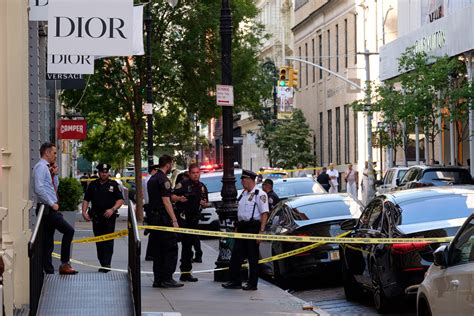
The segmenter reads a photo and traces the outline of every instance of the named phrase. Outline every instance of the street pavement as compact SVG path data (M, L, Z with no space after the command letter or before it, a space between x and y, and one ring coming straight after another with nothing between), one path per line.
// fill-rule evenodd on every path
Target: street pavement
M153 277L151 273L142 275L142 311L147 315L164 315L168 316L189 315L224 315L228 316L247 315L314 315L314 312L303 310L304 301L294 296L274 285L263 280L259 284L259 291L249 292L239 290L228 290L222 289L221 284L213 281L213 273L195 273L200 282L192 283L186 283L184 287L176 289L157 289L152 287ZM194 270L205 270L215 268L214 263L217 257L217 240L203 240L203 263L193 265ZM72 258L91 265L98 265L95 246L91 244L74 244L72 254ZM126 237L115 240L114 255L111 268L127 269L127 262L128 242ZM92 236L91 224L81 220L78 213L77 218L75 239L83 237ZM152 272L152 263L143 260L148 239L141 231L142 239L142 259L141 263L142 271ZM73 267L81 272L94 272L98 269L73 263ZM117 230L126 228L126 216L120 216L117 225ZM159 314L148 314L144 312L153 312ZM176 274L175 279L180 277Z

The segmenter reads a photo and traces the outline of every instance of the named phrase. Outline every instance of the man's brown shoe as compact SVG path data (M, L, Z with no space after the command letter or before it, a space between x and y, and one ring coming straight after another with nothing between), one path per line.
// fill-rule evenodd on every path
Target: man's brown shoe
M63 263L59 268L59 274L62 275L73 275L78 273L78 271L74 270L69 263Z

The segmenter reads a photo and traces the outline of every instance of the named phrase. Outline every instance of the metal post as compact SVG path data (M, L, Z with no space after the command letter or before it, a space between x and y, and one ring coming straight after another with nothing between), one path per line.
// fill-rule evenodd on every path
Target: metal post
M277 120L278 118L277 98L277 85L276 74L275 77L273 88L273 105L274 119ZM275 70L276 72L276 67Z
M415 148L416 160L416 164L419 165L420 163L420 159L419 144L420 146L419 139L419 124L418 117L415 117Z
M453 167L455 164L455 142L454 127L454 123L451 119L449 124L450 128L450 163ZM450 104L450 109L452 112L452 104Z
M374 173L373 166L372 133L372 123L373 115L370 107L371 105L370 80L370 54L366 48L364 53L365 59L366 83L366 104L368 108L367 117L367 150L368 172L368 181L369 185L367 187L367 200L364 202L368 203L374 196Z
M234 168L233 163L234 150L233 141L233 109L229 106L224 106L222 111L223 125L223 156L224 160L223 185L221 193L223 203L217 210L221 225L221 230L228 230L233 229L233 223L237 216L236 202L237 192L235 184ZM220 27L222 53L222 85L232 85L232 64L231 60L232 26L232 18L229 4L229 0L222 0L221 8ZM217 268L228 267L230 262L230 247L228 239L221 239L219 245L219 254L216 263ZM214 274L214 281L223 281L227 280L228 272L216 271Z
M146 7L145 19L144 19L146 31L146 102L149 104L153 104L152 83L152 69L151 46L151 38L152 20L150 8L150 3ZM153 159L154 154L153 143L153 109L152 112L147 115L147 154L148 166L152 166L154 162Z
M470 168L471 176L474 176L474 120L474 113L472 107L472 97L469 100L469 138ZM465 54L466 65L468 77L468 82L470 90L472 87L473 68L472 61L472 51L468 52L470 53Z

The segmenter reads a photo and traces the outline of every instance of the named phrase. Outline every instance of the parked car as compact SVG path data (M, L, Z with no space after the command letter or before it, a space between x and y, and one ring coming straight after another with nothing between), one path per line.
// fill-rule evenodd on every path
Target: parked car
M306 178L293 178L279 179L273 180L273 188L274 192L278 195L280 199L285 199L291 197L309 194L318 193L327 193L321 185L311 177ZM260 183L257 187L261 189L262 185Z
M450 245L443 245L434 252L434 263L427 272L424 280L418 290L417 299L417 315L474 315L474 302L473 298L474 278L474 214L472 214L458 232Z
M397 190L401 190L429 186L438 186L457 185L472 184L472 178L468 170L462 167L446 166L430 166L421 165L410 167L398 184Z
M402 179L409 168L407 167L394 167L387 170L384 177L379 184L378 188L377 189L377 195L382 194L390 191L397 187L397 183Z
M351 230L349 237L368 238L402 238L425 237L445 237L454 236L459 228L474 210L474 186L450 186L448 187L430 187L419 189L396 191L379 196L372 200L364 210L359 220L348 220L341 225L342 230ZM411 286L422 282L426 271L433 262L433 251L439 247L440 243L411 243L408 239L405 243L387 244L340 245L344 290L347 299L352 300L358 298L362 289L372 292L376 308L379 312L383 312L395 301L403 297L407 288Z
M363 208L362 204L352 196L346 193L332 194L321 193L291 198L278 204L271 213L265 230L265 234L276 235L317 236L333 237L341 234L340 224L347 219L355 219L359 217ZM340 261L338 245L326 244L304 253L288 258L272 262L262 265L262 272L281 282L285 282L294 277L307 277L319 272L327 272L327 268L334 268L338 272L340 268ZM307 243L269 241L262 241L260 245L260 252L262 259L306 246Z
M200 229L212 230L216 231L219 230L219 219L216 210L218 206L222 201L221 193L223 172L209 172L201 175L200 181L205 184L208 190L208 199L209 197L208 205L202 209L201 216L198 225ZM242 173L242 169L235 169L234 172L236 179L236 188L240 193L243 189L240 179Z

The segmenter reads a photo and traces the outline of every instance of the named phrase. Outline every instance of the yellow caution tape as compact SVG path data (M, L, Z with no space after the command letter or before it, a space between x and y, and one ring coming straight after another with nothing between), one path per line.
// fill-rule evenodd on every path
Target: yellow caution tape
M120 231L95 237L88 237L75 240L72 241L72 243L92 243L106 241L121 238L125 236L128 236L128 230L120 230ZM61 242L59 241L55 241L54 244L61 244Z
M139 226L139 229L146 229L188 234L218 237L230 238L249 239L271 241L303 242L316 243L322 242L323 243L352 244L385 244L404 243L408 242L415 243L419 242L440 243L448 242L453 239L450 237L413 238L361 238L339 237L302 236L275 235L240 233L215 231L207 231L195 229L158 226Z

